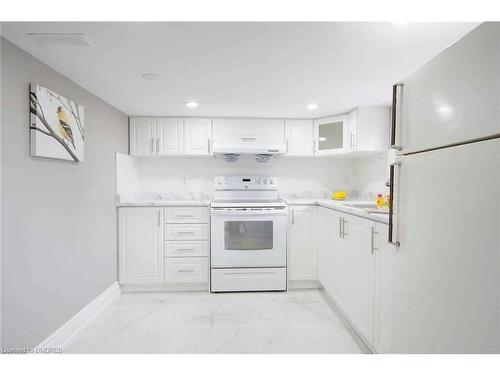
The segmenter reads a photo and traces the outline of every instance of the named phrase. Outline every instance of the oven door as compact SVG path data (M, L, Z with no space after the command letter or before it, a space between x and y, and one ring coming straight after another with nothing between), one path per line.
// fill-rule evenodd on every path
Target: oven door
M250 267L286 267L286 211L275 212L252 210L243 211L235 210L212 212L211 217L211 268Z

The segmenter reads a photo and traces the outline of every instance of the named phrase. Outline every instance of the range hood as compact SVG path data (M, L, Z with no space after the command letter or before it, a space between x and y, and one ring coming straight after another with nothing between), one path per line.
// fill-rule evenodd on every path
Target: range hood
M213 143L213 154L215 157L222 158L229 162L234 162L240 159L247 159L252 158L257 160L257 162L267 162L268 160L280 157L285 154L285 148L284 144L252 143L248 144L242 143L235 145Z

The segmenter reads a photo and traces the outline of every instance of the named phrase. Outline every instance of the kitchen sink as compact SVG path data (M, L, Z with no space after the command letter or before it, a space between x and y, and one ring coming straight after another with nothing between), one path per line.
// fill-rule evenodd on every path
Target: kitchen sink
M349 203L343 203L343 205L350 207L364 209L376 209L376 205L375 203L367 202L351 202Z

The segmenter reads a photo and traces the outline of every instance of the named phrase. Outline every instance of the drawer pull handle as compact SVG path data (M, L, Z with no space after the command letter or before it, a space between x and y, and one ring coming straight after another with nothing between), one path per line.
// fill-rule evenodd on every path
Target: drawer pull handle
M192 231L178 231L177 234L184 234L188 235L190 234L194 234L194 232Z
M185 214L177 214L176 217L181 218L189 218L194 217L193 215Z
M177 251L183 252L194 251L196 250L193 248L179 248Z
M192 273L195 271L192 269L181 269L176 272L180 273Z

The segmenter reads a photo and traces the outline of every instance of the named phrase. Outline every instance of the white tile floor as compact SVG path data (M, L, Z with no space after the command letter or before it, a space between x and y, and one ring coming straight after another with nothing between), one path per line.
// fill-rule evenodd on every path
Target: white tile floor
M233 293L223 294L197 293L132 293L124 294L68 344L65 353L361 353L362 349L357 344L349 332L318 290L304 290L281 293Z

